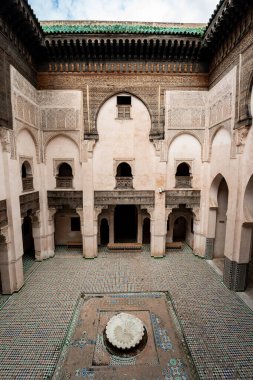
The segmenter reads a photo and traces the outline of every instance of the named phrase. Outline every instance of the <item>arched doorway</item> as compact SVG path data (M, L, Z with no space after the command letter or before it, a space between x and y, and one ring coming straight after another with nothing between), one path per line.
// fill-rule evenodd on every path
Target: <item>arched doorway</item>
M33 231L32 224L31 211L28 211L26 216L24 217L22 227L23 250L24 254L23 261L25 265L25 260L28 260L35 259L35 251L34 246Z
M143 229L142 240L143 244L150 244L150 218L146 217L143 222Z
M243 223L242 228L241 240L240 249L240 261L242 262L249 263L248 268L248 272L245 286L252 292L253 286L253 175L252 175L246 187L244 198L243 208L244 214L245 223Z
M135 205L116 205L114 213L114 224L115 242L137 242L137 217L138 219L137 209Z
M177 218L174 223L173 234L173 241L185 241L186 239L187 223L185 218L181 216Z
M214 242L214 258L223 258L224 256L225 241L226 233L226 217L228 202L228 187L226 182L224 178L220 181L220 183L218 188L217 199L217 205L218 205L216 213L215 239Z
M107 245L109 242L109 226L108 222L106 218L104 218L101 220L100 227L100 239L101 245Z

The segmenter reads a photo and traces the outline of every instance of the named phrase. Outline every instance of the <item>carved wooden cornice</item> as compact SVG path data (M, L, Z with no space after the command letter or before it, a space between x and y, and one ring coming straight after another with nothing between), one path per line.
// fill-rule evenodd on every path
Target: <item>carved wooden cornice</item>
M5 31L6 25L4 25L4 20L12 30L12 33L14 33L22 40L29 44L39 44L42 42L44 34L39 22L34 13L27 0L1 0L0 5L0 14L2 19L2 23L0 26L0 30Z

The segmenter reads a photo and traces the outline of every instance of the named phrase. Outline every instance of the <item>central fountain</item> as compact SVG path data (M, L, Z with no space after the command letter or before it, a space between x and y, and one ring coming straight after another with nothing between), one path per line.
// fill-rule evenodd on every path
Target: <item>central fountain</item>
M115 355L128 357L137 355L145 346L147 341L147 332L145 327L142 321L134 315L122 312L113 316L108 322L105 329L104 334L104 338L105 344L109 352Z

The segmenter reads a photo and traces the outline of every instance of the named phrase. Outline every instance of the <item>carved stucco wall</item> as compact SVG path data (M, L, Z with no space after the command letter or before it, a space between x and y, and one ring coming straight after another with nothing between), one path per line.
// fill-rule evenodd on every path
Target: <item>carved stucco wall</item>
M235 67L225 76L213 87L212 87L208 93L209 113L209 123L208 121L209 128L211 128L226 121L226 120L230 119L230 126L233 127L234 125L235 106L236 84L236 67Z
M165 136L168 148L175 137L181 134L187 133L193 135L203 145L205 135L206 121L208 93L207 91L182 91L174 90L172 91L167 91L166 94L165 117Z
M14 143L15 146L15 140L22 129L27 129L30 133L33 139L36 149L37 162L43 161L45 157L45 147L51 139L58 135L59 131L62 131L79 145L83 122L82 121L82 91L65 91L61 90L43 91L37 91L13 66L11 68L12 111L13 115ZM12 158L16 158L16 154L14 153ZM12 150L15 151L14 147Z

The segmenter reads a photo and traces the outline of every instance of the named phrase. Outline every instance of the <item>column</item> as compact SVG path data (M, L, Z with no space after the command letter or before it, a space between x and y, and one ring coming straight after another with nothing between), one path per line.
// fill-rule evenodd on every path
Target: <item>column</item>
M83 151L82 173L83 183L83 216L84 220L83 233L83 240L84 258L93 258L97 256L97 218L98 214L94 213L94 196L93 173L93 149L95 145L96 141L94 140L84 140Z
M6 192L7 213L8 219L8 229L5 231L7 250L4 250L3 258L1 258L3 274L3 290L6 294L10 294L18 290L22 287L24 282L22 257L23 253L23 249L22 230L20 210L19 193L19 186L17 186L17 179L20 178L20 171L19 164L15 156L15 145L13 131L2 129L0 135L3 148L3 153L2 153L4 169L4 176L2 186L5 186Z
M114 206L110 206L109 211L109 240L109 244L113 244L114 242L114 212L115 208Z
M80 218L81 231L82 239L83 256L84 257L85 257L85 253L84 248L85 245L84 240L84 224L83 209L81 208L76 208L76 211Z
M50 208L48 211L48 227L47 232L48 230L47 239L47 251L49 256L47 257L53 257L55 253L55 245L54 238L55 226L54 221L55 213L58 211L54 208Z
M138 243L142 244L143 236L142 237L143 233L143 218L142 211L139 207L138 209L138 214L137 218L138 216L137 227L138 225L137 230L137 243Z

